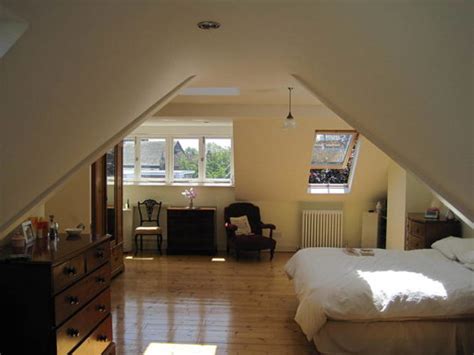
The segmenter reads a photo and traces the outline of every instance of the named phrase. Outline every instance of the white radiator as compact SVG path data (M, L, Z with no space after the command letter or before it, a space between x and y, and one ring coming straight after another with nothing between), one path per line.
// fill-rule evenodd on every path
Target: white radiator
M302 221L302 235L301 248L314 247L343 247L343 212L340 210L303 210Z

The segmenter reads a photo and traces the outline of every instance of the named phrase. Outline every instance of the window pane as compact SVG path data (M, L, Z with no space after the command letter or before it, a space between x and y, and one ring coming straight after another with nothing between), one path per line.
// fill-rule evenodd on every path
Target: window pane
M134 179L135 159L135 144L134 139L125 139L123 142L123 177L124 181L130 181Z
M175 179L197 179L198 177L199 146L199 139L195 138L173 139L174 164L173 177Z
M141 138L140 141L140 150L141 178L148 178L164 180L165 179L166 165L166 139L148 138Z
M231 174L231 139L227 138L221 138L217 139L205 138L206 158L206 179L221 179L230 180Z
M348 151L351 146L353 134L351 133L343 133L339 134L333 133L318 133L317 132L313 149L312 160L311 164L315 169L318 165L322 165L328 168L332 166L340 168L345 161Z
M356 144L352 144L354 145L350 145L351 150L350 150L348 159L347 163L344 168L337 169L335 168L310 169L309 180L309 184L320 184L343 185L347 185L349 181L353 166L357 149Z

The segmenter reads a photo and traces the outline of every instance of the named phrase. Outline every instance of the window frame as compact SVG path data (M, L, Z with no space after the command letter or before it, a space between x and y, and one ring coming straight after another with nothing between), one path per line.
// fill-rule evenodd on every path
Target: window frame
M178 186L187 185L228 186L234 186L234 143L232 135L220 134L169 134L165 135L149 134L138 134L125 137L124 139L134 140L135 157L134 174L134 179L124 179L124 184L129 185L174 185ZM205 139L229 139L231 144L231 175L229 179L206 179L206 156ZM199 145L198 172L198 178L174 179L174 152L173 145L175 139L198 139ZM165 149L165 179L149 178L141 178L141 139L154 139L165 139L166 148Z
M355 144L357 144L359 133L355 130L315 130L315 136L313 142L312 148L314 149L315 140L317 135L321 133L324 134L331 134L336 135L349 134L351 135L350 142L346 151L344 159L342 163L336 165L332 164L324 165L326 164L321 164L315 165L311 164L311 169L322 169L341 170L346 168L350 157L350 154L354 148Z
M312 144L312 150L314 147L314 140L316 139L316 135L320 132L339 134L352 133L351 144L348 148L344 163L341 168L334 168L334 166L326 167L328 165L314 165L310 164L310 171L314 169L318 169L341 170L346 168L350 157L350 153L354 150L353 160L347 183L308 183L307 193L312 194L346 194L351 192L352 185L355 172L357 165L361 143L359 131L353 130L316 130L315 133Z

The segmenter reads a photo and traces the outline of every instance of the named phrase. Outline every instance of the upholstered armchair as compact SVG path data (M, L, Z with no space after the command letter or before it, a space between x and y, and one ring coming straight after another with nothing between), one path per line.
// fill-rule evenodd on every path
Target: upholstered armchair
M270 260L273 259L276 242L273 238L273 231L277 228L272 224L264 224L261 220L259 207L247 202L243 202L241 203L233 203L224 209L225 226L227 235L227 252L229 255L230 249L234 249L237 261L239 259L241 251L258 251L259 255L261 250L270 250ZM240 217L242 216L246 216L250 225L251 233L243 235L237 235L236 232L238 228L236 225L232 224L230 218L233 217ZM269 237L263 236L262 231L264 229L269 229Z

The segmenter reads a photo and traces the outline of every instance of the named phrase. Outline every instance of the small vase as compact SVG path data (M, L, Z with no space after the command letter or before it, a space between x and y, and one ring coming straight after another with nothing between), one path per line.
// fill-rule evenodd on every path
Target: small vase
M193 203L193 199L191 198L189 199L189 203L188 207L189 209L193 209L194 207Z

